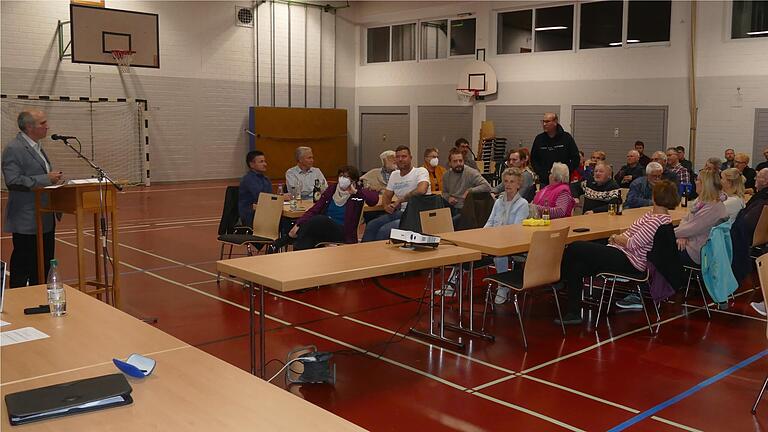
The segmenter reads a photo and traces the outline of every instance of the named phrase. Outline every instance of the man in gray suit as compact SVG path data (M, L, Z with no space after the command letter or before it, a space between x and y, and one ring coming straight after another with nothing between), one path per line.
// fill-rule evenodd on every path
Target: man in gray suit
M37 228L35 214L35 202L33 189L59 183L62 178L62 172L52 172L50 162L38 141L48 135L47 117L44 112L37 110L29 110L20 113L17 120L20 131L17 135L5 148L2 154L2 171L9 194L4 231L12 233L13 249L10 259L10 287L16 287L46 283L38 279L37 266ZM45 213L42 218L45 267L46 275L54 255L55 235L55 222L53 213ZM42 205L47 205L48 197L44 194Z

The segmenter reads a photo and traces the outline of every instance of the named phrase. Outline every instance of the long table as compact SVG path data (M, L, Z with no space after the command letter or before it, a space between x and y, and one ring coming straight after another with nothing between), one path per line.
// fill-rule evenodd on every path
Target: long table
M289 208L289 201L285 201L282 213L283 217L291 219L297 219L304 215L305 212L314 204L312 200L299 200L297 203L297 209L293 210ZM379 211L383 211L384 207L381 202L381 195L379 201L376 205L372 206L365 204L363 208L363 212ZM256 208L256 204L253 204L254 211Z
M378 241L333 247L313 249L280 254L265 255L217 261L217 271L235 276L248 281L249 290L251 365L251 372L256 375L254 318L255 310L255 285L259 285L259 311L260 373L263 377L265 360L265 308L264 295L266 288L284 292L319 286L387 275L396 273L435 268L479 260L481 255L478 251L452 245L441 245L435 249L405 250L386 241Z
M477 250L487 255L502 256L527 252L530 246L532 234L537 231L559 229L570 226L567 242L570 243L579 240L588 241L602 239L626 230L632 223L650 209L650 207L623 210L622 215L610 215L606 213L599 213L556 219L552 220L550 226L533 226L511 225L475 229L438 234L442 240L464 247ZM680 208L670 211L673 223L678 223L681 219L688 212L688 208ZM574 228L589 228L587 232L574 232Z
M133 389L133 403L129 405L33 423L16 428L33 431L134 430L183 431L248 430L291 431L302 430L341 431L361 431L359 427L294 395L255 377L122 312L67 286L67 316L55 318L49 314L23 315L23 309L46 302L46 288L41 286L6 290L2 319L12 324L2 327L3 331L26 327L33 327L47 334L48 338L1 347L0 354L2 361L0 395L117 372L111 358L125 358L132 353L140 353L156 360L157 366L152 375L142 380L127 378ZM0 429L11 430L6 407L3 402Z

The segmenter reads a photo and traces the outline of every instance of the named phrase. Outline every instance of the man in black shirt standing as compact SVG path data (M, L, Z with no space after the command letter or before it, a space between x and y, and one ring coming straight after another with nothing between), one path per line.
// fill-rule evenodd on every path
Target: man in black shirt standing
M580 160L578 148L572 136L563 129L558 122L558 118L556 113L545 113L542 122L543 132L536 136L532 145L531 156L532 166L540 181L542 186L548 184L549 172L554 162L560 162L566 164L571 172L578 168Z

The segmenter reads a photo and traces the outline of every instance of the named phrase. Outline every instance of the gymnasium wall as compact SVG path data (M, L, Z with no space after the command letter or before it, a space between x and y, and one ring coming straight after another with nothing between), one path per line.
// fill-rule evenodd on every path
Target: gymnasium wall
M655 46L495 56L494 10L525 9L535 2L454 2L437 5L416 1L403 10L398 2L356 2L352 10L363 41L366 27L418 19L456 17L459 13L473 12L477 19L477 48L486 48L488 61L498 73L499 96L486 104L537 105L561 105L561 123L569 131L573 105L668 105L669 109L667 144L688 146L689 136L688 85L690 2L673 1L670 42L667 46ZM755 108L768 107L768 39L728 40L725 33L728 2L698 2L697 91L699 110L696 164L701 167L708 156L722 154L724 147L733 147L748 154L752 154ZM411 106L411 144L416 148L418 138L417 119L419 105L457 105L455 93L458 74L467 59L459 58L434 61L365 64L364 53L359 49L356 100L357 106ZM474 130L479 130L480 121L485 118L485 103L475 104L473 118ZM737 87L742 95L737 97Z
M92 81L89 80L89 65L72 63L67 59L59 63L56 33L57 20L69 20L69 1L4 1L0 3L1 26L0 91L4 94L48 95L143 98L149 101L152 182L240 177L245 170L244 157L249 143L243 129L248 126L248 107L257 105L255 41L259 40L258 102L265 105L288 106L288 13L286 5L265 3L259 6L259 31L256 39L254 29L235 26L236 5L250 5L251 1L127 1L107 0L106 7L159 14L161 69L135 68L121 79L115 66L90 65ZM339 107L354 111L354 87L357 37L354 26L317 9L291 6L291 105L320 107L322 90L322 107ZM304 23L306 15L307 57L306 92L304 82ZM66 125L50 124L52 133L66 133ZM274 45L274 101L272 97L272 41ZM270 11L274 9L274 26L270 27ZM336 34L343 35L339 44L334 43ZM322 68L320 60L322 43Z

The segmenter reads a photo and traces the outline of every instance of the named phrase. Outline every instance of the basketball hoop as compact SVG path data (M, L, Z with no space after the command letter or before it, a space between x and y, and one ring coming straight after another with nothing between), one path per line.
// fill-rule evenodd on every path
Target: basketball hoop
M126 73L130 73L130 67L135 51L127 50L112 50L111 53L113 57L116 62L120 72Z
M472 105L473 99L477 100L479 95L480 89L458 88L456 90L458 99L461 105Z

